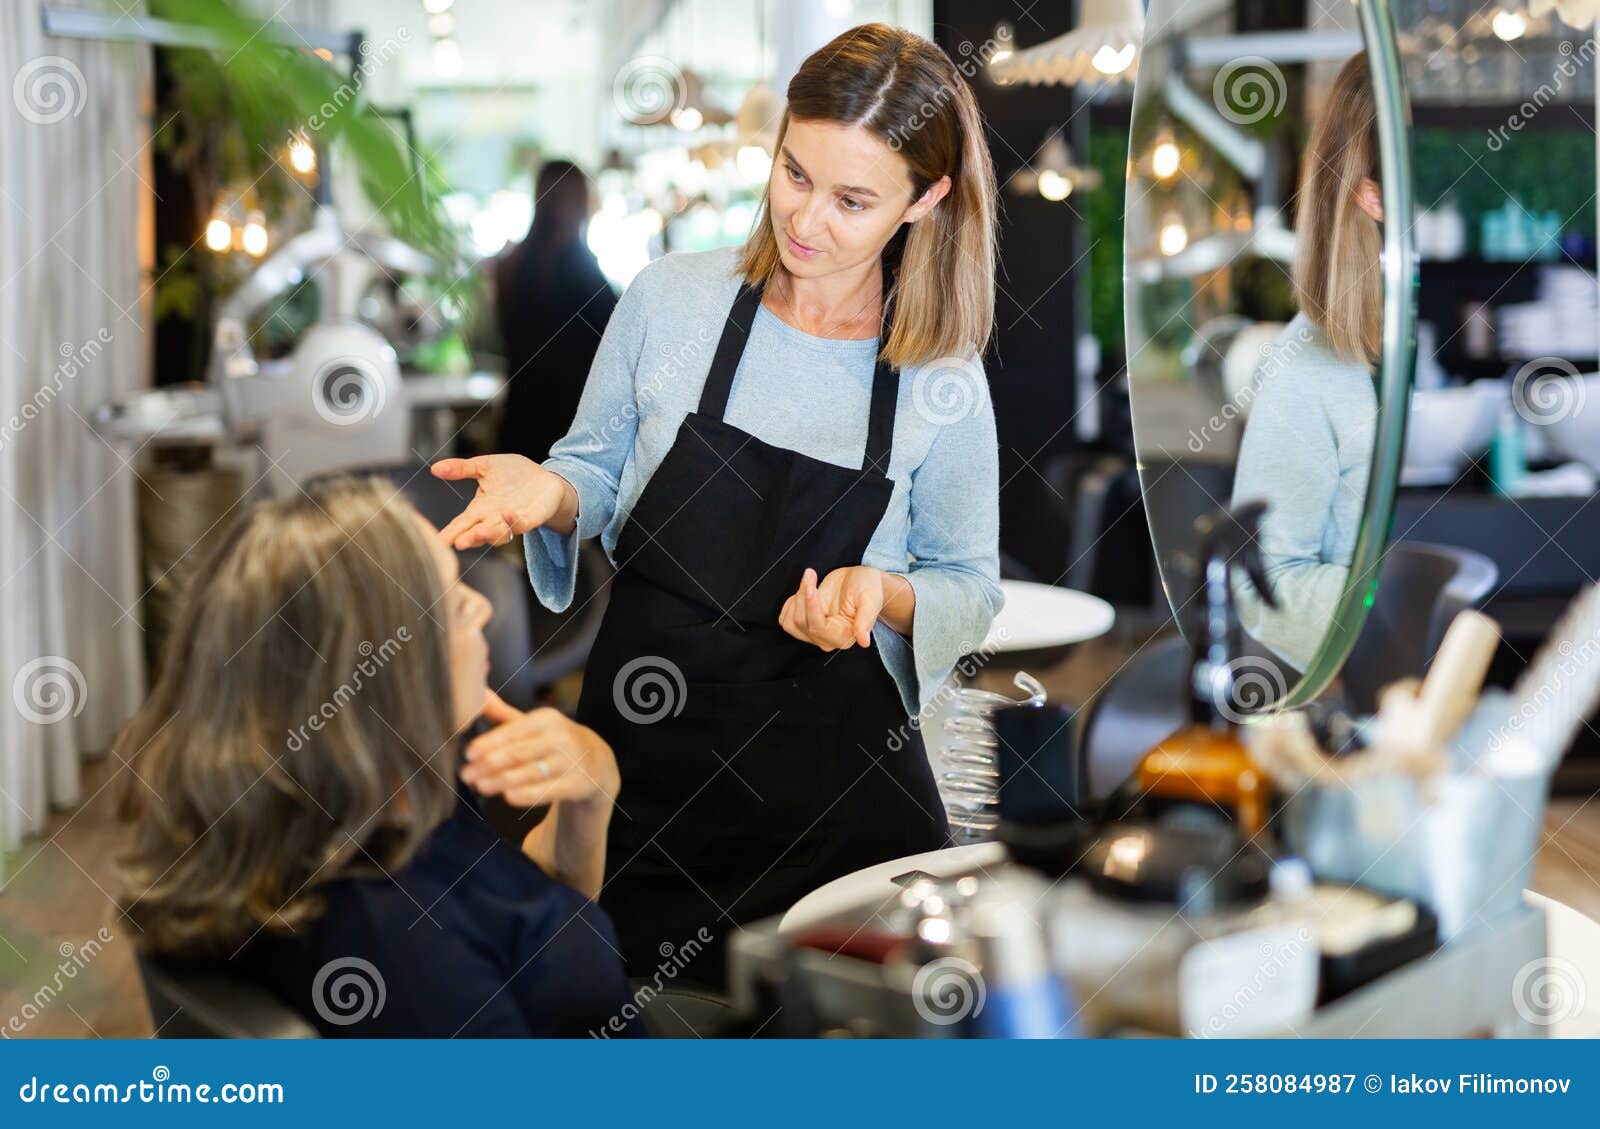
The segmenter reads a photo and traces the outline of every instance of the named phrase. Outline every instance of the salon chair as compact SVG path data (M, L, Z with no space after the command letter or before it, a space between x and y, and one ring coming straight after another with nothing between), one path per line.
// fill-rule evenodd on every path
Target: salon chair
M1403 540L1387 548L1379 572L1380 580L1374 601L1341 675L1346 703L1355 713L1375 713L1379 691L1396 680L1423 675L1451 622L1460 611L1482 607L1498 580L1498 569L1491 559L1475 550Z
M1375 713L1379 690L1396 680L1423 675L1450 623L1459 611L1481 606L1496 583L1497 570L1492 561L1475 551L1431 544L1400 542L1390 546L1383 559L1376 597L1341 675L1345 704L1356 713ZM1185 679L1190 652L1181 636L1174 634L1157 638L1136 652L1079 714L1077 737L1090 798L1103 799L1131 774L1145 751L1188 719Z
M1189 711L1185 681L1190 649L1182 637L1175 633L1156 638L1142 645L1079 712L1076 721L1075 747L1080 751L1080 763L1086 797L1093 801L1104 800L1131 775L1146 752L1188 720Z
M215 965L140 956L136 959L157 1038L319 1038L318 1030L273 995Z
M642 997L640 1017L647 1032L654 1038L694 1038L715 1037L722 1033L722 1028L733 1016L727 999L709 992L681 986L665 986L656 991L653 979L641 978L632 982L637 1000L648 990L648 995Z

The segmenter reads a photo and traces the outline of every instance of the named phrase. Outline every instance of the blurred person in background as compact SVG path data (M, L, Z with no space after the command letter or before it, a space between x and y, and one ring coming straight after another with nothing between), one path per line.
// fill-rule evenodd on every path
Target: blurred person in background
M591 184L581 169L568 160L551 160L543 165L537 177L533 218L525 239L504 253L494 264L497 321L505 354L509 384L500 426L498 450L541 461L548 457L550 447L570 429L593 359L617 298L584 239L591 210Z

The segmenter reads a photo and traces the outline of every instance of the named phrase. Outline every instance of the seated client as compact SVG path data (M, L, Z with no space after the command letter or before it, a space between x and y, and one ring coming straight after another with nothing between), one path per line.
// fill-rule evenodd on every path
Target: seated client
M457 556L389 485L346 478L321 482L293 499L257 504L236 523L196 575L152 695L117 737L117 754L134 765L125 807L134 825L120 899L146 954L222 966L272 992L328 1035L401 1036L616 1034L615 1016L634 1014L610 922L594 901L603 875L606 831L619 780L612 752L593 732L546 708L523 715L487 687L489 603L459 575ZM465 786L522 807L549 806L519 851L489 830ZM481 716L494 726L461 749L464 731Z

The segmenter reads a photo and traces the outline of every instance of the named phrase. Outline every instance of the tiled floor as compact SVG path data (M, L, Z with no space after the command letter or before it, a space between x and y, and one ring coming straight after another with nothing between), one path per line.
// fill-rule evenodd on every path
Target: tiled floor
M126 928L116 920L110 897L119 832L114 816L121 783L103 762L90 768L91 801L75 811L58 816L46 838L25 845L10 861L10 879L0 896L0 1032L15 1037L127 1037L149 1035L150 1021L138 982ZM1546 820L1547 841L1536 863L1533 887L1600 920L1600 800L1563 799L1552 802ZM1113 637L1078 647L1067 661L1038 674L1057 699L1079 702L1095 690L1126 654L1131 641ZM983 682L1004 686L1009 679L985 673Z

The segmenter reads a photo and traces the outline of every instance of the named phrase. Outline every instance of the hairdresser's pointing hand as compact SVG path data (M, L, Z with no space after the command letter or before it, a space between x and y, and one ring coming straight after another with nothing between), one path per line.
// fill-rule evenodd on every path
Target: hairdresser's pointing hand
M483 545L502 544L543 525L564 534L572 531L577 511L577 494L566 480L521 455L501 454L462 459L446 459L431 465L434 476L451 481L470 479L477 482L477 492L467 508L440 531L441 538L459 551Z

